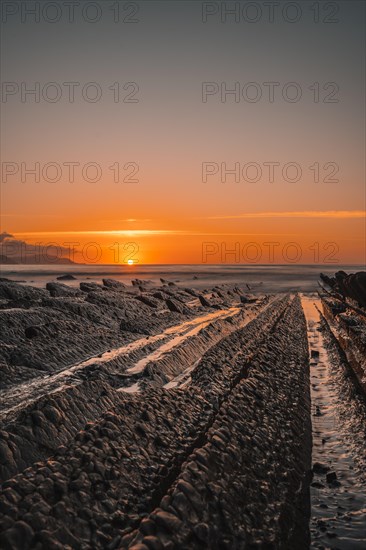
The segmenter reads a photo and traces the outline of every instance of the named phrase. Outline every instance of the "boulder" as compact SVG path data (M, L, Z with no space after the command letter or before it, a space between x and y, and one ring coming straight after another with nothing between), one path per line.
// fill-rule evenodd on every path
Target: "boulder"
M180 313L184 313L184 309L182 305L176 300L172 298L170 298L166 300L166 304L169 310L173 312Z
M110 288L116 290L124 290L126 287L127 286L123 283L114 279L107 278L103 278L105 279L102 279L103 285L108 288Z
M211 307L211 303L202 295L198 295L198 297L200 301L202 306L207 307Z
M103 287L100 285L96 283L92 282L88 283L84 282L81 282L80 285L80 289L84 292L91 292L101 290Z
M72 276L74 275L69 274L66 274L56 277L57 280L76 280L76 277Z
M37 301L42 299L48 297L48 293L44 290L30 286L24 286L15 282L1 281L0 284L0 298L16 301Z
M80 290L73 288L61 283L51 282L50 282L46 284L46 288L50 293L52 297L74 297L82 295L82 293Z
M355 301L360 306L358 307L366 308L366 272L357 272L353 274L348 274L343 271L337 271L334 277L329 277L321 272L320 277L323 282L335 292L343 296L343 298L349 298Z

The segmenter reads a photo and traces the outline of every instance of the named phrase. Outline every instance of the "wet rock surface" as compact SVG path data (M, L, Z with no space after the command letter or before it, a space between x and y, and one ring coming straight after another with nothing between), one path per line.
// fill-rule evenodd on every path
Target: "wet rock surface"
M127 288L104 281L103 285L75 289L82 295L52 297L47 290L36 297L30 292L31 308L4 308L1 321L7 332L3 338L1 371L5 386L1 408L0 461L2 481L0 496L1 548L118 548L142 545L141 548L226 548L261 547L306 548L307 534L307 476L310 471L310 441L307 340L300 300L295 296L261 297L255 302L242 305L243 290L223 286L207 292L188 292L164 280L162 288L139 283ZM171 311L166 302L171 301L179 311ZM204 297L209 305L203 305L196 295Z
M155 334L176 323L183 317L169 311L160 316L154 315L151 306L136 298L136 293L129 290L120 282L107 279L102 286L95 283L80 283L80 289L56 282L48 283L45 290L6 281L0 281L0 356L3 367L0 372L2 387L12 386L16 383L38 376L39 372L52 373L64 369L73 363L103 352L129 341L137 334ZM185 317L193 316L199 312L185 308ZM187 300L191 299L191 295L186 294ZM153 297L145 299L156 301Z
M201 318L210 317L209 308L184 306L191 301L192 295L180 289L175 292L186 310L184 315L169 311L165 306L165 300L158 300L149 294L160 291L155 288L143 296L159 304L156 309L136 299L140 297L140 291L107 278L97 289L88 286L89 293L60 283L47 284L47 290L35 289L6 281L1 281L0 291L6 303L0 315L0 372L1 388L0 413L3 427L4 455L9 458L1 463L1 480L5 479L32 464L32 461L48 457L60 443L65 443L89 420L95 420L102 411L113 404L107 394L115 388L127 385L131 377L125 374L138 360L147 356L162 343L168 342L178 334L184 336L192 326L184 327L187 322L201 328ZM182 359L175 367L163 357L165 371L171 375L164 379L140 370L139 376L161 386L186 367ZM41 411L48 401L55 402L55 422ZM214 327L204 343L208 347L218 339ZM14 298L28 301L27 307L12 307ZM190 357L188 350L195 346L193 341L181 357ZM117 393L113 401L118 402L122 397ZM96 383L95 390L90 389L92 381ZM57 296L49 296L56 290ZM65 423L57 422L64 417Z
M313 459L311 491L312 508L311 521L311 548L328 548L342 550L363 548L366 535L366 404L360 387L355 381L350 364L331 328L321 311L321 301L317 296L302 299L308 321L309 342L311 350L317 351L310 364L311 382L313 437Z
M354 373L359 385L366 396L366 308L355 308L346 301L342 300L336 295L322 295L321 298L325 317L329 324L340 347L345 354L349 364Z
M210 426L169 484L166 493L147 517L142 520L137 530L124 536L121 542L121 548L232 548L261 547L306 548L309 542L304 525L298 520L307 516L305 489L310 465L310 437L308 379L307 363L308 359L307 341L304 337L304 322L298 300L294 300L277 321L275 331L271 331L265 343L250 361L242 356L229 383L230 388L218 402L217 411ZM296 330L288 330L291 318L297 320ZM221 386L219 378L215 385Z
M352 469L337 463L337 444L332 445L323 427L322 387L315 377L309 384L309 364L313 374L323 361L323 348L311 345L311 335L321 334L362 386L365 351L365 320L359 303L328 292L323 297L324 323L308 335L302 304L297 295L253 295L239 285L219 285L203 290L183 288L175 281L163 279L160 285L137 278L129 285L103 278L102 284L64 279L39 289L0 279L0 481L0 547L9 549L112 548L205 548L210 549L279 548L288 550L308 548L345 548L341 540L361 541L365 522L358 495L351 503L346 498L353 495L352 472L365 472L365 434L362 424L362 397L354 397L352 375L345 382L337 379L346 404L341 413L353 435L344 452L352 451ZM329 502L320 498L309 529L311 496L326 494ZM313 398L312 410L314 451L311 461L310 387ZM318 422L319 434L313 430Z

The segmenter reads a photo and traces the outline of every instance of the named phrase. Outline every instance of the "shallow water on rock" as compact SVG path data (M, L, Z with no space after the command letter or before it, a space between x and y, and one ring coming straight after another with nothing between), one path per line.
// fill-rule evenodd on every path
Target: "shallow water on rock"
M357 391L347 369L340 363L336 353L329 347L326 334L322 333L318 308L321 308L320 299L302 296L302 302L307 321L310 356L310 369L313 442L312 459L314 475L311 487L311 548L349 550L366 549L366 439L365 435L366 415L366 404Z
M143 349L147 345L161 341L165 342L162 346L139 361L126 372L130 374L135 374L143 371L147 363L160 357L180 344L186 339L196 334L211 323L219 319L225 319L236 315L242 310L236 306L208 313L169 327L159 334L140 338L118 348L112 349L71 366L55 374L45 375L30 381L24 382L2 392L0 418L27 406L33 401L45 395L64 389L72 381L72 377L87 367L94 365L102 365L121 356L126 356L137 350ZM140 390L133 381L133 389L124 388L120 391L126 391L132 393ZM75 378L75 384L81 381Z
M174 327L174 331L167 329L166 334L178 334L173 338L163 344L157 349L140 360L132 367L127 370L127 374L134 374L142 372L149 362L156 361L175 347L181 344L186 340L197 334L206 327L214 320L219 319L225 319L233 316L240 312L240 308L234 308L234 307L227 310L222 310L202 316L193 321L186 322L178 328ZM189 326L194 326L190 331L185 329Z

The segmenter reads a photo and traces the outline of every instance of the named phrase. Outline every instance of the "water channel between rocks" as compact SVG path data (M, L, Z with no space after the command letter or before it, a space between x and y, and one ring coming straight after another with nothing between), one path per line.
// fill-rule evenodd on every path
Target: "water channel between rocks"
M349 372L341 363L335 352L330 349L323 334L320 321L321 303L317 296L302 296L302 303L307 322L310 357L310 371L312 414L312 435L313 439L312 460L314 474L311 486L311 548L323 549L358 550L366 549L366 451L365 444L366 404L357 391Z

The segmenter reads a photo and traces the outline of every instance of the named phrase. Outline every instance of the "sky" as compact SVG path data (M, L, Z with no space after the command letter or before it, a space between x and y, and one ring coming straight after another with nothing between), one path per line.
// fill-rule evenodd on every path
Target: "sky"
M66 1L51 2L46 11L36 1L2 3L2 126L1 230L32 246L58 247L63 255L68 248L77 262L125 263L132 258L134 263L319 263L360 264L365 262L365 3L361 1L321 2L227 2L169 1L103 2L76 2L72 10Z

